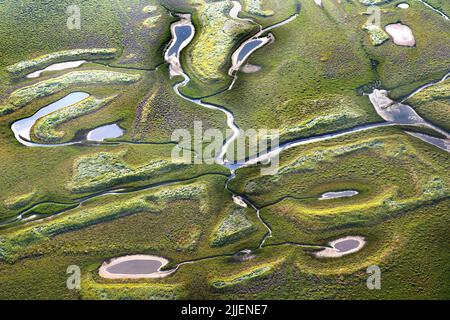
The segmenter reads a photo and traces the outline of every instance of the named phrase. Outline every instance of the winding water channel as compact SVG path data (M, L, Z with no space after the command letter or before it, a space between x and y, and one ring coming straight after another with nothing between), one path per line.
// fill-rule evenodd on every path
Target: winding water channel
M449 16L448 16L444 13L436 8L427 3L426 1L422 0L417 0L422 3L426 6L440 15L446 20L450 20Z
M235 171L240 168L268 161L273 157L288 149L301 145L309 144L332 139L360 132L388 126L410 125L429 128L445 136L445 139L435 138L423 133L407 132L413 136L444 150L450 152L449 133L421 118L410 106L402 103L424 89L448 79L450 74L446 74L440 81L429 83L419 88L399 102L392 101L387 96L387 92L382 90L375 90L370 94L369 98L377 112L385 121L377 123L363 125L341 131L297 139L283 144L277 148L238 163L231 163L226 157L227 150L238 137L240 133L233 114L226 107L209 104L199 99L189 97L181 93L180 89L188 84L190 79L181 66L180 53L193 40L195 33L195 28L191 21L191 16L187 14L179 14L180 20L171 25L172 40L164 54L165 60L170 65L170 77L181 76L183 80L177 83L173 87L174 92L180 97L201 107L219 111L226 115L228 127L232 130L233 134L226 139L219 153L216 157L216 162L226 166L231 172L224 187L232 194L233 200L239 205L253 208L259 220L267 229L257 248L262 248L266 240L272 236L272 229L260 215L260 209L244 195L237 194L228 188L229 182L235 178ZM220 257L231 256L235 254L221 255L196 259L179 263L172 269L168 271L161 271L165 264L164 258L157 257L149 258L142 257L116 260L115 268L111 268L110 264L105 263L102 270L107 277L117 277L113 274L119 274L122 278L134 273L127 270L140 270L140 276L159 277L170 275L183 265ZM30 137L31 128L38 119L65 106L78 102L88 97L88 93L74 92L67 96L41 109L32 116L15 122L11 127L17 140L27 147L59 147L83 143L79 141L50 145L31 142ZM261 27L259 32L245 41L233 54L232 63L229 73L235 80L237 71L253 52L270 41L272 36L262 36L269 31L290 22L296 18L298 13L281 22L266 28ZM339 239L327 246L299 244L291 243L299 246L321 248L339 256L360 250L365 244L364 239L354 237L345 240ZM201 177L199 176L184 180L168 181L130 190L119 188L99 193L83 198L74 200L78 207L89 200L112 194L123 194L165 186ZM102 141L106 138L120 136L124 132L116 125L112 124L93 129L88 135L93 141ZM353 196L355 191L344 191L345 194L333 195L339 192L331 192L322 196L326 199L342 196ZM237 18L241 8L239 2L233 1L234 5L230 16ZM25 220L23 212L7 224L16 223ZM57 214L65 214L74 208ZM132 261L126 265L125 261ZM246 249L250 254L252 250Z

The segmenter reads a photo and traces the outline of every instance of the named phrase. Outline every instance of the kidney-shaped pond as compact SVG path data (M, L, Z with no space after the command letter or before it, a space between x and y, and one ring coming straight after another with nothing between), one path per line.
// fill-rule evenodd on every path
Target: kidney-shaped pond
M110 138L117 138L122 136L124 132L124 130L120 128L117 124L109 124L111 125L106 125L98 127L90 131L87 135L87 140L90 141L96 141L100 142Z

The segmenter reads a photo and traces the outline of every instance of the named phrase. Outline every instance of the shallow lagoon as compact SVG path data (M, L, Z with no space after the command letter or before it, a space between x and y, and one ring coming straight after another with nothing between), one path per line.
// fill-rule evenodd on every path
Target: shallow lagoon
M350 197L354 196L358 194L358 191L352 190L344 190L346 191L329 192L323 193L319 199L320 200L324 200L340 198L345 197Z
M89 97L90 95L84 92L74 92L69 94L63 98L44 107L39 110L31 116L17 121L12 124L11 128L17 140L23 144L31 144L30 142L24 141L26 140L30 141L31 130L37 120L51 113L68 106L79 102Z
M109 124L111 125L106 125L98 127L90 131L87 135L87 140L90 141L96 141L101 142L105 140L105 139L116 138L123 136L124 132L124 130L120 128L117 124Z

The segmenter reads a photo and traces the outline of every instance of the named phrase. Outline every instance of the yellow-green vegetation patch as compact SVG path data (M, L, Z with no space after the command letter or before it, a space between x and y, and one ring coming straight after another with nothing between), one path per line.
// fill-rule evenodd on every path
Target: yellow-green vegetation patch
M39 203L23 213L24 216L28 216L37 215L41 216L48 215L48 216L74 208L78 206L78 204L76 203L68 204L70 203L55 203L50 202L46 203Z
M144 27L148 28L152 28L156 26L161 17L161 15L155 15L157 16L150 17L146 19L145 19L143 23Z
M206 190L205 186L201 184L196 185L192 184L175 188L166 189L147 197L148 200L157 201L162 201L164 202L176 200L183 200L196 199L205 194Z
M100 85L111 85L116 84L120 85L133 83L138 81L142 77L138 74L133 74L101 70L94 70L90 71L76 71L68 73L56 78L45 80L29 86L13 91L5 105L0 105L0 116L14 111L25 106L26 105L36 99L46 97L59 92L72 86L91 85L97 84Z
M256 279L261 277L266 276L273 272L274 266L269 264L263 266L259 266L249 271L248 270L242 273L227 278L221 279L216 279L211 282L212 286L217 289L223 289L242 284L248 281Z
M202 234L202 230L201 226L197 225L191 225L186 228L182 229L176 242L176 246L177 250L182 251L193 251L198 245L200 238Z
M363 26L363 30L367 31L369 35L371 42L374 46L380 45L389 39L389 35L380 27L376 25L372 24L367 24Z
M286 196L281 202L263 209L260 215L272 226L274 235L293 241L288 235L300 235L316 233L325 230L338 230L347 227L367 226L396 217L416 208L449 198L450 192L450 181L444 153L437 160L426 156L424 152L408 145L407 139L391 138L373 149L354 149L345 154L337 155L334 161L324 154L316 154L315 161L310 162L304 157L294 165L285 167L284 174L274 180L266 179L264 184L257 179L247 183L247 191L260 202L272 203ZM357 189L360 193L354 197L324 200L317 199L322 192ZM343 236L350 234L339 234Z
M350 140L342 139L321 144L292 148L281 155L279 172L271 176L260 176L256 167L242 169L237 172L237 178L231 182L230 187L240 193L244 193L259 206L268 205L283 199L284 211L288 216L295 215L303 219L302 223L314 225L315 221L328 221L336 224L355 223L364 223L394 215L405 210L447 197L450 193L450 180L447 153L441 151L403 134L394 134L374 137L370 132L365 132ZM322 193L355 189L359 194L347 198L319 200Z
M92 208L78 210L72 213L46 221L35 224L32 226L24 228L1 237L0 238L0 258L8 261L16 259L17 255L23 253L26 248L31 245L62 233L83 228L100 222L110 220L122 216L147 211L152 211L156 210L154 206L147 202L141 197L137 197L124 201L113 202L109 204Z
M246 217L246 209L242 208L237 208L232 211L221 223L214 235L212 241L212 247L218 247L223 246L237 241L250 234L257 230L256 226Z
M359 2L365 5L371 5L382 4L387 2L391 0L359 0Z
M284 139L288 140L294 136L308 132L322 132L328 130L332 127L336 130L342 129L351 125L356 125L363 121L364 115L360 108L349 98L345 96L333 95L328 98L326 97L319 99L307 99L296 106L297 108L300 104L307 117L307 115L306 110L315 108L319 110L315 117L308 117L306 119L296 123L291 120L283 121L283 123L287 123L278 130L282 140ZM288 100L284 105L277 108L284 109L294 108Z
M274 11L270 10L264 10L263 8L263 4L266 0L245 0L245 11L246 11L252 14L264 17L268 17L274 15Z
M82 282L81 295L83 299L92 300L175 300L179 298L181 294L181 291L179 285L144 283L132 283L128 284L124 283L99 283L94 280L90 272L82 278Z
M147 28L154 28L158 26L158 23L161 19L162 15L160 6L150 5L146 5L141 11L145 14L149 14L150 16L143 21L143 26Z
M67 61L84 59L88 60L109 59L113 59L118 49L112 48L92 48L90 49L78 49L61 51L55 52L48 54L43 55L36 58L19 62L6 68L7 71L15 75L19 75L24 73L33 71L37 69L43 68L51 64L59 62L63 60Z
M448 131L450 130L450 80L446 81L427 88L421 91L408 100L407 103L414 107L417 112L426 119Z
M232 19L227 15L232 5L227 1L219 1L217 2L205 2L197 8L201 26L198 37L190 50L190 67L197 77L204 81L211 81L223 79L224 75L223 68L229 61L229 57L232 49L241 35L253 29L251 23Z
M146 6L142 9L143 13L153 13L153 12L158 10L158 7L153 5L148 5Z
M312 170L319 166L320 162L329 162L333 161L338 157L348 153L355 152L359 150L381 148L385 146L382 140L374 139L372 140L339 146L331 148L321 148L314 151L306 154L299 157L294 161L292 163L282 167L278 170L277 176L289 173L296 173L309 170Z
M95 111L103 107L117 96L113 96L99 99L91 96L78 103L71 105L49 114L39 119L34 125L33 130L34 135L40 140L47 142L54 142L62 140L64 138L65 132L56 130L58 126L71 120Z
M73 192L80 193L99 190L123 183L148 179L168 172L186 167L186 165L173 163L165 160L156 160L141 166L135 167L127 163L123 160L124 152L114 153L103 152L95 154L80 157L75 160L73 167L73 175L71 181L67 183L67 188Z
M9 209L14 209L14 210L22 208L29 204L33 199L36 193L36 190L32 190L31 192L23 194L17 195L13 195L5 199L4 202L5 206Z
M176 186L150 195L147 190L131 195L121 195L117 197L111 197L115 200L98 203L94 200L85 206L83 205L58 216L55 216L47 220L36 221L33 225L23 227L22 229L15 230L0 236L0 258L9 261L13 261L21 255L25 254L26 250L33 245L39 243L52 237L76 230L83 229L90 226L135 214L142 213L159 213L166 208L169 203L181 200L191 200L200 198L205 187L199 183L186 186ZM200 205L200 212L204 206Z
M301 9L297 17L289 22L270 31L275 37L275 43L263 47L251 54L248 63L261 66L260 72L249 74L240 74L231 90L225 90L220 94L204 99L210 103L226 106L235 116L240 128L245 129L285 129L291 127L304 126L306 121L311 121L316 118L325 117L323 123L282 136L283 141L335 131L337 129L331 121L326 126L328 115L339 115L339 129L351 127L357 124L380 121L366 97L358 96L355 89L375 80L369 59L361 46L355 44L355 37L358 31L363 35L361 27L364 23L353 5L345 3L338 4L332 1L324 2L326 10L318 6L312 1L301 1ZM341 114L347 108L348 112L360 114L359 119L352 116L346 124ZM296 13L294 5L289 14L284 15L285 19ZM357 22L352 18L351 27L347 16L354 15ZM275 7L278 1L271 1L271 6ZM284 20L280 16L275 23Z

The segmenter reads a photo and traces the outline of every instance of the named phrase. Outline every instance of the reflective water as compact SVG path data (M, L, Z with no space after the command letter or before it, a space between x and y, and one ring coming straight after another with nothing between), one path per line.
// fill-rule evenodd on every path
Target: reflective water
M346 197L350 197L354 196L358 194L358 191L352 190L344 190L346 191L331 192L323 193L319 199L320 200L332 199Z
M104 139L112 138L116 138L120 137L124 134L124 130L123 130L116 124L109 124L111 125L107 125L96 128L90 131L87 136L87 140L90 141L98 141L100 142L106 140Z
M36 121L41 118L51 113L68 106L79 102L89 97L89 93L79 92L74 92L69 94L63 98L44 107L39 110L34 114L30 117L24 118L17 121L12 124L11 128L17 140L21 143L28 146L47 146L30 142L30 138L31 130Z
M138 259L134 260L124 261L109 267L106 269L109 273L118 274L149 274L157 272L162 267L162 262L157 260L143 260Z
M191 37L192 33L192 28L191 26L183 25L179 25L174 28L175 34L175 40L173 44L169 49L167 53L168 57L174 55L179 56L180 49L182 44L188 39Z

